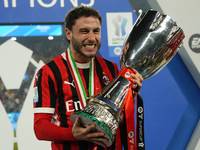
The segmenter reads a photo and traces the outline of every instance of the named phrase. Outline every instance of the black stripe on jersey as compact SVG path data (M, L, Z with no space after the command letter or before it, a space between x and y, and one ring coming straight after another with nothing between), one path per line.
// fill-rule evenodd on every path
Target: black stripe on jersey
M71 146L70 141L65 141L63 144L63 150L71 150Z
M110 71L113 78L114 79L116 75L115 74L115 68L113 64L109 61L104 59L104 60L108 67Z
M87 90L89 89L89 69L83 69L83 73L86 84ZM87 93L88 93L88 92L87 91ZM89 95L88 94L88 96L89 96Z
M98 145L97 150L104 150L104 147L100 146L99 147Z
M56 98L57 100L55 93L55 89L53 80L49 77L48 80L49 85L50 99L50 106L51 108L55 108L56 104Z
M57 86L59 94L59 98L58 101L59 99L58 113L61 114L65 114L60 116L63 116L60 118L61 124L60 126L63 127L68 127L67 120L67 116L65 115L66 113L65 105L64 96L63 90L63 86L62 82L63 84L62 77L60 71L58 67L54 61L52 61L47 64L52 71L55 77L57 84Z
M114 141L111 146L110 149L111 150L115 150L115 148L116 142Z
M36 102L36 107L42 107L42 90L41 86L42 76L43 69L40 69L38 73L37 78L36 86L38 89L38 96L39 98L37 104Z
M97 76L98 74L99 81L101 85L102 90L105 86L105 85L102 79L103 77L103 69L102 69L100 64L96 58L95 60L96 70Z
M72 87L72 85L70 85L73 98L73 100L74 102L79 101L78 93L77 92L76 88ZM63 63L64 63L67 69L68 78L69 82L73 83L71 82L73 82L73 78L68 65L66 61L66 60L63 59ZM75 107L73 102L73 104L74 109ZM82 108L78 108L79 110L78 111Z
M79 150L87 150L88 148L88 142L86 141L79 141Z

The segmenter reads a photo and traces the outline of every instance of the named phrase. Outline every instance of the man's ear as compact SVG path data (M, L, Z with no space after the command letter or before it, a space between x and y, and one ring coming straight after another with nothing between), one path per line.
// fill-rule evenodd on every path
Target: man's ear
M67 27L65 30L66 36L66 37L70 42L72 38L71 29L70 31Z

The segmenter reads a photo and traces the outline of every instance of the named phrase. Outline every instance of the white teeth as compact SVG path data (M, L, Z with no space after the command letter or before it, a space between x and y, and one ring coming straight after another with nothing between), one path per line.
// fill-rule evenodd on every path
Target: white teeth
M96 46L94 45L85 45L86 48L94 48Z

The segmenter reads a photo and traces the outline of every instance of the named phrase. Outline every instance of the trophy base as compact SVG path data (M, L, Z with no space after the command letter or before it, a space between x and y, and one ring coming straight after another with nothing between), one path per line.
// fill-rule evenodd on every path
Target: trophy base
M70 116L70 120L72 124L74 124L77 117L79 117L81 121L81 125L84 127L87 127L93 124L97 125L96 126L96 129L95 127L94 132L104 132L105 134L105 136L104 137L108 139L108 142L102 142L108 147L110 147L112 145L113 139L113 135L109 128L103 123L96 118L86 113L82 112L77 112L71 115Z

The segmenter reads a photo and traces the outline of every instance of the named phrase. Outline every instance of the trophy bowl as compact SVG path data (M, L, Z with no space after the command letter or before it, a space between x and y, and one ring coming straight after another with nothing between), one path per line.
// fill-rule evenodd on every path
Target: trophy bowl
M146 13L142 13L138 18L126 38L123 46L120 60L121 70L117 76L98 94L88 98L86 106L79 112L75 112L70 116L70 120L72 124L73 124L78 116L81 121L82 126L86 127L92 124L96 125L94 132L98 132L101 131L105 133L105 137L110 140L104 143L107 147L111 146L116 134L117 129L123 121L123 115L122 111L124 107L125 103L126 96L129 88L134 89L135 85L131 80L130 74L136 72L133 70L137 70L141 74L144 79L150 78L159 72L174 56L183 43L183 40L185 36L182 29L178 27L175 21L170 17L166 15L161 14L157 11L153 10L150 10Z
M185 36L182 29L178 27L175 21L170 17L166 15L162 15L158 12L154 10L150 10L145 14L141 14L138 18L131 30L125 41L120 61L121 68L128 67L134 68L136 70L142 75L144 79L150 78L159 72L162 68L166 66L167 64L174 56L183 43L183 40Z

